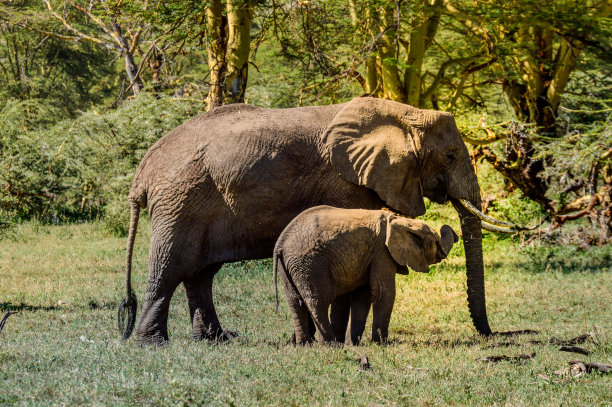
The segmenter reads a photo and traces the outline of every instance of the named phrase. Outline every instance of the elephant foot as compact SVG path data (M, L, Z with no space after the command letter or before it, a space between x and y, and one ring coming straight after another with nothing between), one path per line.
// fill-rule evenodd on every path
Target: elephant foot
M139 346L144 348L147 347L159 347L167 345L169 342L168 336L160 333L149 335L137 335L136 340Z
M204 315L201 309L197 308L194 312L193 321L193 339L197 341L207 340L213 342L225 342L239 336L238 332L223 329L219 324L217 320L208 323L203 320L205 320Z
M198 332L193 334L193 340L200 341L207 340L211 342L226 342L234 338L239 337L239 335L236 331L225 330L221 328L216 329L212 329L202 332Z

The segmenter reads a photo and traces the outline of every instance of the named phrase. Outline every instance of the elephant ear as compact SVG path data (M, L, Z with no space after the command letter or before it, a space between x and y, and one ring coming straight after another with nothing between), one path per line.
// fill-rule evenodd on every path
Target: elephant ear
M385 243L393 259L400 265L406 265L418 272L429 273L429 267L422 244L423 244L421 227L424 223L394 216L388 218Z
M330 161L342 177L353 183L374 190L385 203L397 211L412 217L416 217L426 213L419 178L420 172L417 153L420 143L418 124L422 122L422 110L396 102L362 96L347 103L336 115L325 131L323 138L325 149Z

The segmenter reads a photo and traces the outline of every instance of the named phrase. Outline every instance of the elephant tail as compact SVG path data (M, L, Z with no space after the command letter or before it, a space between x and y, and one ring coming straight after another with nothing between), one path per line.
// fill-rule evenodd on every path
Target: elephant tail
M276 311L277 314L279 309L279 305L278 284L277 279L279 267L280 267L282 272L286 274L286 268L284 262L282 251L274 251L273 258L273 274L275 291Z
M140 203L130 199L130 223L126 254L126 296L119 305L118 314L118 327L124 340L129 338L135 325L137 306L137 300L135 295L132 290L131 283L132 257L134 243L138 225L140 210Z
M275 297L276 305L275 312L278 313L279 306L278 287L277 279L278 271L279 253L276 252L278 251L274 251L273 258L273 274L275 293Z

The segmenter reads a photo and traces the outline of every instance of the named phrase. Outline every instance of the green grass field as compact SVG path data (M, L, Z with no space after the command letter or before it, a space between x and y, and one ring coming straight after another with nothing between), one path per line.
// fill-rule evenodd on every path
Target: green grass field
M612 363L612 251L610 247L588 249L520 248L518 242L487 235L484 245L489 319L494 331L537 329L540 333L511 337L479 338L472 327L467 308L461 244L455 246L449 258L428 273L397 276L398 295L391 323L390 343L381 347L368 341L359 347L289 346L293 326L283 297L279 313L275 313L271 261L252 261L226 265L215 279L215 299L223 326L239 332L241 336L224 344L191 341L186 299L181 287L174 295L169 324L171 343L163 348L139 348L132 339L122 342L116 329L116 307L124 292L123 270L125 239L111 237L96 223L64 226L21 225L11 238L0 241L0 310L15 310L0 336L0 405L381 405L509 405L513 406L612 405L612 375L591 374L576 378L561 378L552 373L574 359ZM149 234L147 221L141 224L134 256L135 289L141 303L144 295ZM588 356L561 352L547 341L552 338L568 339L589 332L594 333L594 342L581 345L593 352ZM478 362L484 356L531 354L536 357L521 364ZM371 368L361 369L357 360L362 353L368 356ZM552 377L550 382L538 377L539 373ZM511 342L508 346L491 346Z

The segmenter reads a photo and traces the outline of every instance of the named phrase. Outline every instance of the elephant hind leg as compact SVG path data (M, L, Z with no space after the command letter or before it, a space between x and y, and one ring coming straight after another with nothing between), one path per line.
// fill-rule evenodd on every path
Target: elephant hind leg
M355 290L351 293L350 312L350 340L352 345L358 345L362 337L371 305L370 285L365 285Z
M291 310L295 333L294 332L295 342L298 345L302 345L314 342L314 334L312 318L309 313L307 308L303 301L298 298L293 298L288 300L289 306Z
M184 284L188 301L193 332L193 339L198 340L225 341L237 335L236 334L222 329L213 302L212 291L213 279L215 275L221 267L222 263L206 266L201 272L188 279L184 280Z
M199 260L197 246L197 242L178 237L178 232L170 231L161 232L155 228L151 242L148 271L147 291L145 297L141 318L136 333L136 339L143 344L162 344L168 340L167 324L170 301L175 290L185 276L193 272Z
M170 301L174 292L180 281L173 275L167 273L158 278L154 278L149 275L147 292L145 296L142 313L138 327L136 331L136 338L139 343L146 345L161 345L167 342L169 338L168 336L167 325Z
M307 307L290 277L287 271L281 261L279 269L285 290L288 305L291 311L294 327L294 337L293 339L297 345L302 345L314 342L314 332L315 332L313 319L309 312Z
M309 310L313 317L314 321L320 340L327 343L336 342L336 338L329 318L329 310L330 302L310 298L306 300Z
M351 309L350 310L351 293L347 293L335 298L331 305L330 312L330 316L332 327L336 340L341 343L345 342L349 318Z

